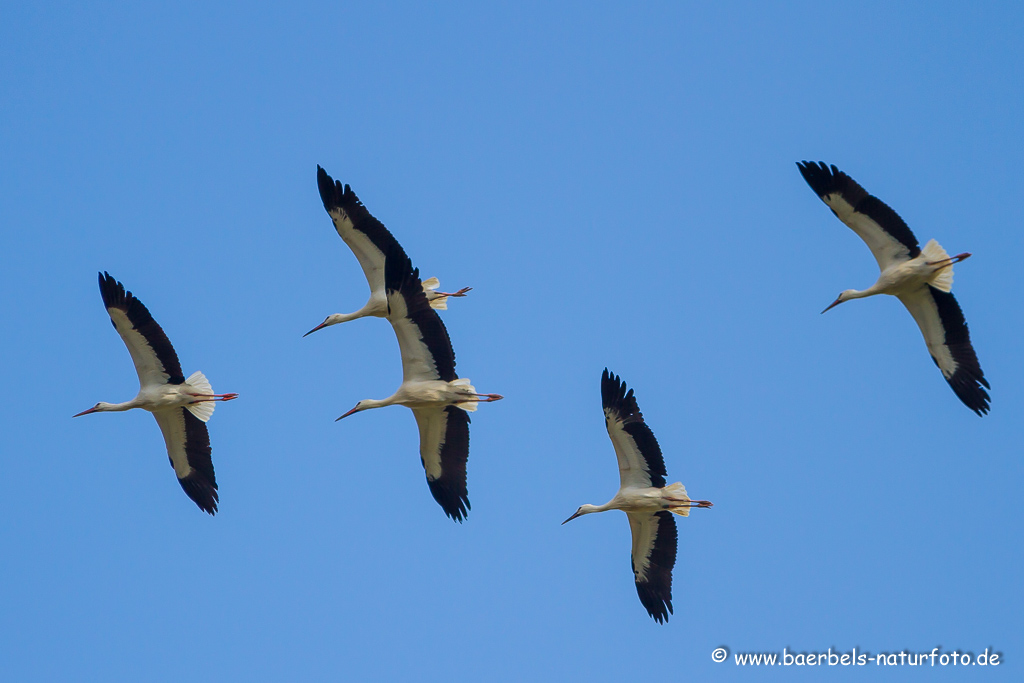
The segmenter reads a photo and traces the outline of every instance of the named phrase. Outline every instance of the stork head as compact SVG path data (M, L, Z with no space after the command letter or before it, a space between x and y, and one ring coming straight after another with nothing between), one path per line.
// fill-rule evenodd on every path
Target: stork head
M72 416L76 417L92 413L97 412L109 411L114 404L103 402L99 402L91 408Z
M825 312L838 305L855 297L851 296L859 290L849 289L841 292L835 301L830 304L827 308L822 311L822 315Z
M597 511L597 506L589 504L584 504L578 508L576 512L562 523L562 525L574 519L583 515L591 513Z
M343 318L342 314L332 314L325 319L325 321L302 336L304 337L326 327L343 322Z

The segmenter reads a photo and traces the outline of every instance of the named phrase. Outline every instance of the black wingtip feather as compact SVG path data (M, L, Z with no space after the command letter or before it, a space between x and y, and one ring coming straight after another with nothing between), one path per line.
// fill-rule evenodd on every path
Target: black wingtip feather
M800 173L811 188L820 198L835 192L839 192L846 182L851 180L846 174L838 170L834 165L830 167L823 162L804 162L796 162Z
M465 520L471 507L467 496L455 483L448 481L443 477L440 479L431 481L428 477L427 481L431 494L447 516L454 521L461 523Z
M864 200L871 197L868 192L849 176L834 165L829 166L824 162L797 162L798 169L809 186L821 199L832 194L840 194L856 211Z
M211 515L215 515L218 510L219 497L217 485L212 483L197 471L193 471L189 476L178 480L180 485L189 498L194 501L199 508Z
M601 386L603 408L615 410L625 422L631 418L642 421L643 417L639 409L632 389L627 389L625 382L605 368L602 375Z
M988 387L987 383L982 380L967 376L962 376L959 372L947 381L952 389L963 403L980 417L984 417L990 411L990 395L979 385L983 384Z
M99 273L99 286L105 308L118 308L127 309L127 300L131 297L131 293L126 291L123 285L105 271Z
M345 204L346 194L351 192L350 187L332 179L331 177L321 166L317 165L317 178L318 188L325 210L329 211L334 208ZM354 200L358 203L358 197Z

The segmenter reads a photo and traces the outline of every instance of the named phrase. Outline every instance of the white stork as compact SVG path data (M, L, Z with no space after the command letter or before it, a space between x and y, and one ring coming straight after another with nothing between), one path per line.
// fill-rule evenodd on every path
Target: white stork
M364 399L335 421L361 411L396 404L408 406L413 411L420 432L420 453L430 492L448 517L461 523L470 509L466 479L469 444L469 417L466 411L476 411L478 402L498 401L503 397L496 394L478 394L468 378L459 378L455 372L455 356L447 331L439 316L429 303L420 283L418 270L413 268L409 258L400 248L387 255L384 273L388 316L398 338L403 368L403 382L393 395L382 400Z
M845 301L880 294L894 295L902 302L917 322L933 360L960 400L980 417L988 412L990 398L985 389L990 389L970 341L969 332L961 309L951 292L953 277L952 265L969 257L971 253L962 253L952 257L933 239L922 249L913 233L897 213L833 165L805 161L797 164L805 180L836 216L866 242L882 271L875 284L863 291L851 289L843 291L822 313Z
M349 186L333 180L319 164L317 175L319 191L325 208L332 220L339 235L351 249L362 267L371 291L368 301L360 310L347 314L332 314L322 323L308 332L304 336L329 326L368 316L387 317L387 301L385 293L384 270L385 255L394 252L404 253L402 247L384 225L370 214ZM422 281L422 287L432 308L446 311L448 297L462 297L472 289L467 287L453 293L436 291L440 284L436 277Z
M163 434L171 465L183 490L202 510L212 515L216 514L219 499L206 423L212 415L215 401L226 401L236 398L237 394L214 394L210 383L202 373L197 371L185 379L178 358L165 333L144 305L109 274L100 273L99 284L102 298L113 325L129 350L139 377L140 391L134 399L120 404L101 403L72 417L98 412L125 411L134 408L141 408L153 414Z
M691 500L681 482L666 486L666 471L661 449L650 427L645 423L632 389L627 392L626 384L606 369L602 374L601 391L607 430L617 457L620 476L620 488L612 500L603 505L582 505L563 524L582 515L616 509L626 511L632 534L631 561L639 599L652 618L662 624L672 612L671 591L672 573L677 551L677 531L672 513L687 517L691 507L712 508L712 502Z

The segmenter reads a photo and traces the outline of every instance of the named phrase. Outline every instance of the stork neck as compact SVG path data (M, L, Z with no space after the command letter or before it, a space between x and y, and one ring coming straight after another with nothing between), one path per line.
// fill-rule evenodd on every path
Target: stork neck
M397 403L396 394L384 399L365 399L359 403L362 410L378 408L396 404Z
M866 298L881 293L881 288L877 283L865 290L851 290L848 295L848 299L853 299Z
M361 318L366 317L366 313L364 311L365 308L355 312L342 314L336 314L332 316L333 320L330 324L337 324L347 322Z
M140 402L137 396L136 398L126 402L113 404L109 403L101 403L98 412L117 412L126 411L138 407Z
M591 505L585 506L587 513L596 513L619 508L618 502L618 496L617 496L603 505Z
M339 319L338 322L345 322L364 317L385 317L387 313L387 303L386 298L371 295L370 299L358 310L354 312L346 314L337 314Z

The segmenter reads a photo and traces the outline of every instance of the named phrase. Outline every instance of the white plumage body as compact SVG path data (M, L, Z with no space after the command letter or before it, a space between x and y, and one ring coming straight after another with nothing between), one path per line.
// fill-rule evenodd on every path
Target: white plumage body
M652 512L666 510L684 516L688 516L691 505L691 501L682 483L677 483L663 487L622 487L608 503L600 506L582 506L589 512L597 512L615 509L627 512Z
M358 410L362 410L393 405L402 405L412 408L432 408L441 409L450 404L471 412L476 410L479 397L467 378L460 378L450 382L439 380L405 380L391 397L379 400L369 399L361 401L357 405Z
M864 291L846 290L851 294L843 300L851 298L862 298L878 294L887 294L895 296L912 293L927 285L931 285L942 291L950 292L953 276L953 269L947 253L935 240L931 240L917 257L907 260L890 262L873 285Z
M188 408L195 416L204 422L209 420L214 410L214 402L199 399L213 394L212 387L201 372L197 371L182 384L144 384L134 399L118 404L100 402L98 412L106 411L110 412L123 411L138 408L154 413L159 411L176 409L182 407Z

